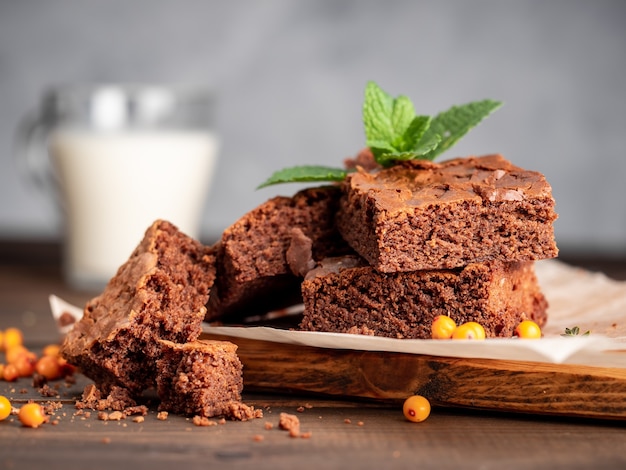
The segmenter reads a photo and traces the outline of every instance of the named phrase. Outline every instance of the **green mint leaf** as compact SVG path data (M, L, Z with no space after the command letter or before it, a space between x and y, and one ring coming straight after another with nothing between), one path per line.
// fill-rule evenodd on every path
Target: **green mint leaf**
M415 111L412 103L406 96L400 96L393 101L393 106L391 118L391 130L396 148L404 143L405 137L407 136L407 132L415 116Z
M283 169L275 172L264 182L257 187L258 189L276 184L298 182L317 182L342 181L348 173L348 171L340 168L335 168L323 166L306 166L296 166Z
M405 131L403 137L404 147L401 149L407 151L415 149L425 133L430 127L432 120L431 116L414 116Z
M423 157L429 160L433 160L439 155L447 150L451 147L470 130L481 122L486 117L501 106L502 102L487 99L482 101L472 102L464 105L451 107L450 109L439 114L433 119L428 129L423 138L428 139L436 134L442 137L441 143L434 149Z
M383 141L391 143L394 139L395 135L393 131L391 115L393 114L394 102L393 98L381 89L378 85L373 82L368 82L366 87L363 108L363 120L365 128L365 132L367 140L378 141Z
M372 153L376 161L380 164L384 161L387 155L393 154L398 152L396 148L386 141L378 140L367 140L366 145Z
M437 134L432 134L421 138L418 144L413 151L417 156L417 158L428 159L424 156L429 154L438 148L442 140L441 136Z
M407 152L384 152L376 159L379 164L384 167L392 166L396 161L405 161L409 160L420 159L422 155L425 155L432 151L440 143L441 137L437 135L434 135L429 142L424 141L420 141L417 147L411 151ZM375 155L377 154L371 149Z
M411 150L419 137L427 127L429 122L425 117L414 122L416 117L414 108L409 98L401 95L394 99L373 82L369 82L366 87L363 109L363 119L365 127L366 138L367 142L385 142L385 145L376 147L382 149L387 149L394 152L402 152Z

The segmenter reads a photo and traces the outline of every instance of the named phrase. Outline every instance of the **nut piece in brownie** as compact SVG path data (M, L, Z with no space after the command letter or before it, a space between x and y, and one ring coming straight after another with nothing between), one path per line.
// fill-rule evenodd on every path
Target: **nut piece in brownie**
M554 238L553 223L556 218L551 188L542 174L516 167L499 154L480 157L460 158L439 163L420 160L403 162L386 169L369 173L361 171L350 174L343 185L344 194L336 220L338 228L346 241L377 270L387 272L425 270L461 267L471 263L494 260L507 261L527 261L556 257L558 252Z
M272 198L246 214L224 231L217 245L217 266L218 276L208 304L207 321L222 318L235 319L264 313L301 303L300 284L304 273L314 265L313 261L329 256L353 252L335 229L334 219L341 193L339 186L325 186L301 190L292 197L279 196Z
M243 389L242 365L236 353L237 345L227 341L197 340L183 344L179 344L168 341L161 341L162 354L157 363L157 393L160 400L159 409L180 414L207 417L221 416L244 420L255 416L254 409L250 408L251 413L241 414L242 407L246 406L241 403L241 393Z
M121 266L100 295L87 302L82 319L75 324L64 340L61 351L68 362L77 366L106 393L114 386L121 386L136 394L155 385L155 362L160 353L160 339L182 342L194 341L201 334L201 323L205 315L209 291L215 279L215 257L213 249L205 246L181 232L169 222L158 220L147 229L143 239L125 263Z
M530 319L542 326L546 323L547 302L540 290L534 272L534 262L501 262L479 263L452 270L440 270L382 273L369 266L361 258L341 257L324 260L321 265L308 273L302 285L305 309L300 327L302 330L362 334L399 338L430 339L432 319L441 314L449 315L459 324L470 321L478 322L484 327L487 337L510 337L521 320Z

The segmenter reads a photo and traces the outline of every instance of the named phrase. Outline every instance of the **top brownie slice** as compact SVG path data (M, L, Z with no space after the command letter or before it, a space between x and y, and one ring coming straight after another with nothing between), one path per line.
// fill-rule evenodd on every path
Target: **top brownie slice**
M324 257L353 252L337 231L334 220L341 194L338 185L302 189L291 197L279 196L272 198L246 214L225 230L217 246L217 265L218 275L208 303L207 320L227 318L231 320L264 313L302 303L300 285L305 272L313 266L305 266Z
M550 185L541 173L525 170L514 165L500 155L489 155L482 157L458 158L440 163L418 160L403 162L389 168L369 173L361 171L349 175L343 185L343 194L337 216L337 226L344 239L375 268L382 272L391 272L453 268L465 266L471 263L497 260L510 262L535 260L556 257L558 253L554 238L553 223L557 217Z
M82 318L74 325L63 341L61 352L69 362L77 366L105 392L116 386L120 386L135 394L155 385L156 361L161 355L160 339L181 343L195 340L201 334L201 323L204 317L210 289L215 279L215 257L213 248L205 246L181 232L169 222L158 220L146 230L144 237L126 262L121 266L100 295L87 302Z

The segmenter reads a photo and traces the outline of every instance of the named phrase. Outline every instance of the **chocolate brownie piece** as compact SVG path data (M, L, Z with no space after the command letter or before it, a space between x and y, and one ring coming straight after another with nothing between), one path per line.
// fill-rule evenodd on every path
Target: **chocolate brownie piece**
M364 334L398 338L427 339L431 337L431 322L439 314L449 315L459 324L470 321L478 322L484 327L487 337L511 337L519 321L530 318L542 326L546 323L547 302L540 290L534 272L534 262L496 262L471 264L459 269L382 273L366 264L361 258L344 257L324 260L320 267L309 272L302 285L305 309L300 329L314 331Z
M75 324L64 340L61 351L68 362L77 366L106 393L114 386L125 387L134 395L155 384L155 362L160 354L160 339L182 342L194 341L201 333L201 323L205 315L209 291L215 279L215 256L212 248L205 246L181 232L169 222L159 220L147 229L142 240L125 263L121 266L100 295L87 302L82 319Z
M344 193L337 216L337 226L346 241L375 268L383 272L426 270L461 267L471 263L494 260L507 261L527 261L556 257L558 252L554 239L553 222L556 218L551 188L542 174L518 168L498 154L481 157L460 158L439 163L418 160L404 162L377 172L355 172L348 176L343 186Z
M157 363L157 393L160 400L159 409L180 414L207 417L221 416L230 417L241 401L241 394L243 387L242 365L236 353L237 345L227 341L196 340L185 344L179 344L168 341L161 341L162 354Z
M267 201L245 215L224 231L217 247L218 276L210 297L207 320L220 318L237 319L287 307L301 302L300 285L304 272L313 265L312 261L328 256L352 251L336 230L334 219L341 193L339 186L326 186L301 190L292 197L278 196Z

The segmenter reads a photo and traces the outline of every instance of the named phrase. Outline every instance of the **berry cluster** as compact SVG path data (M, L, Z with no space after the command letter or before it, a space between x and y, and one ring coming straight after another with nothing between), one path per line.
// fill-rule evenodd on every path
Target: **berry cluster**
M32 377L40 381L56 380L72 375L75 371L74 367L67 363L59 354L59 345L51 344L43 348L41 355L38 355L24 346L22 332L17 328L12 327L0 331L0 349L4 354L4 362L0 362L0 380L12 382L21 377ZM18 409L14 409L9 399L4 396L0 396L0 422L12 414L17 414L19 420L24 426L36 428L46 422L48 418L40 404L36 403L26 403Z

